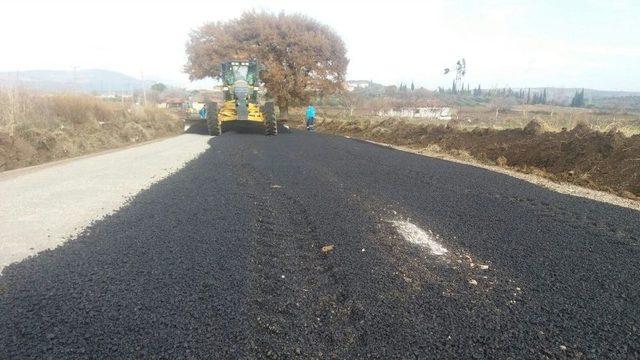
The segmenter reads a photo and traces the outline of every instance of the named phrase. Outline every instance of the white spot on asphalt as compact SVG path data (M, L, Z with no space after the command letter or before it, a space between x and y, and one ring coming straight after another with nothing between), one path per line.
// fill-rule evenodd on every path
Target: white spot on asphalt
M401 235L409 242L422 246L428 247L430 251L433 255L443 255L449 251L436 241L436 236L431 233L431 231L428 232L413 224L407 221L390 221L396 228L400 235Z

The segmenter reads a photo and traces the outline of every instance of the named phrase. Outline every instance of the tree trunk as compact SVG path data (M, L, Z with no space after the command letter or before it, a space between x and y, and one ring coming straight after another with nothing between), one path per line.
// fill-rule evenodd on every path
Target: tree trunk
M279 105L280 114L279 119L279 121L283 121L284 122L289 120L288 105L288 104L284 103L286 104Z

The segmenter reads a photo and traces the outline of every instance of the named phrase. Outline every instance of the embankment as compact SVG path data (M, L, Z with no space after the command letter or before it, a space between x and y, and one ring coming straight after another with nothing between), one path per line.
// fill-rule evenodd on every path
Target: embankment
M109 101L83 95L48 95L26 91L0 90L0 171L8 170L76 156L182 133L182 123L178 116L162 109Z

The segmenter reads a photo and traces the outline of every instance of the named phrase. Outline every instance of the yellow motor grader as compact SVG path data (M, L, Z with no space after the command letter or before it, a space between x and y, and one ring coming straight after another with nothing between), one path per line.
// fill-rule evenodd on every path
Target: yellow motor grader
M207 102L206 121L208 133L213 136L219 135L224 131L233 129L242 131L251 128L261 128L266 135L278 135L278 126L275 111L275 104L271 101L267 101L260 107L260 93L259 64L254 61L231 61L221 64L224 99L223 105L219 108L216 102Z

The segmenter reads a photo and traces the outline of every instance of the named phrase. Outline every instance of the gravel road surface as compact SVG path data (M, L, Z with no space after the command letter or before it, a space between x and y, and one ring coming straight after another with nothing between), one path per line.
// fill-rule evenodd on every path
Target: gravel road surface
M209 147L207 139L197 135L187 134L180 136L120 150L38 166L0 173L0 271L9 264L61 244L68 238L77 234L94 220L120 208L129 197L181 168L185 162L193 159Z
M61 246L7 267L0 278L0 358L381 358L640 358L640 212L553 192L507 176L482 169L397 151L358 141L312 133L296 132L275 137L228 133L209 140L211 147L183 168L139 193L123 208L97 222Z

